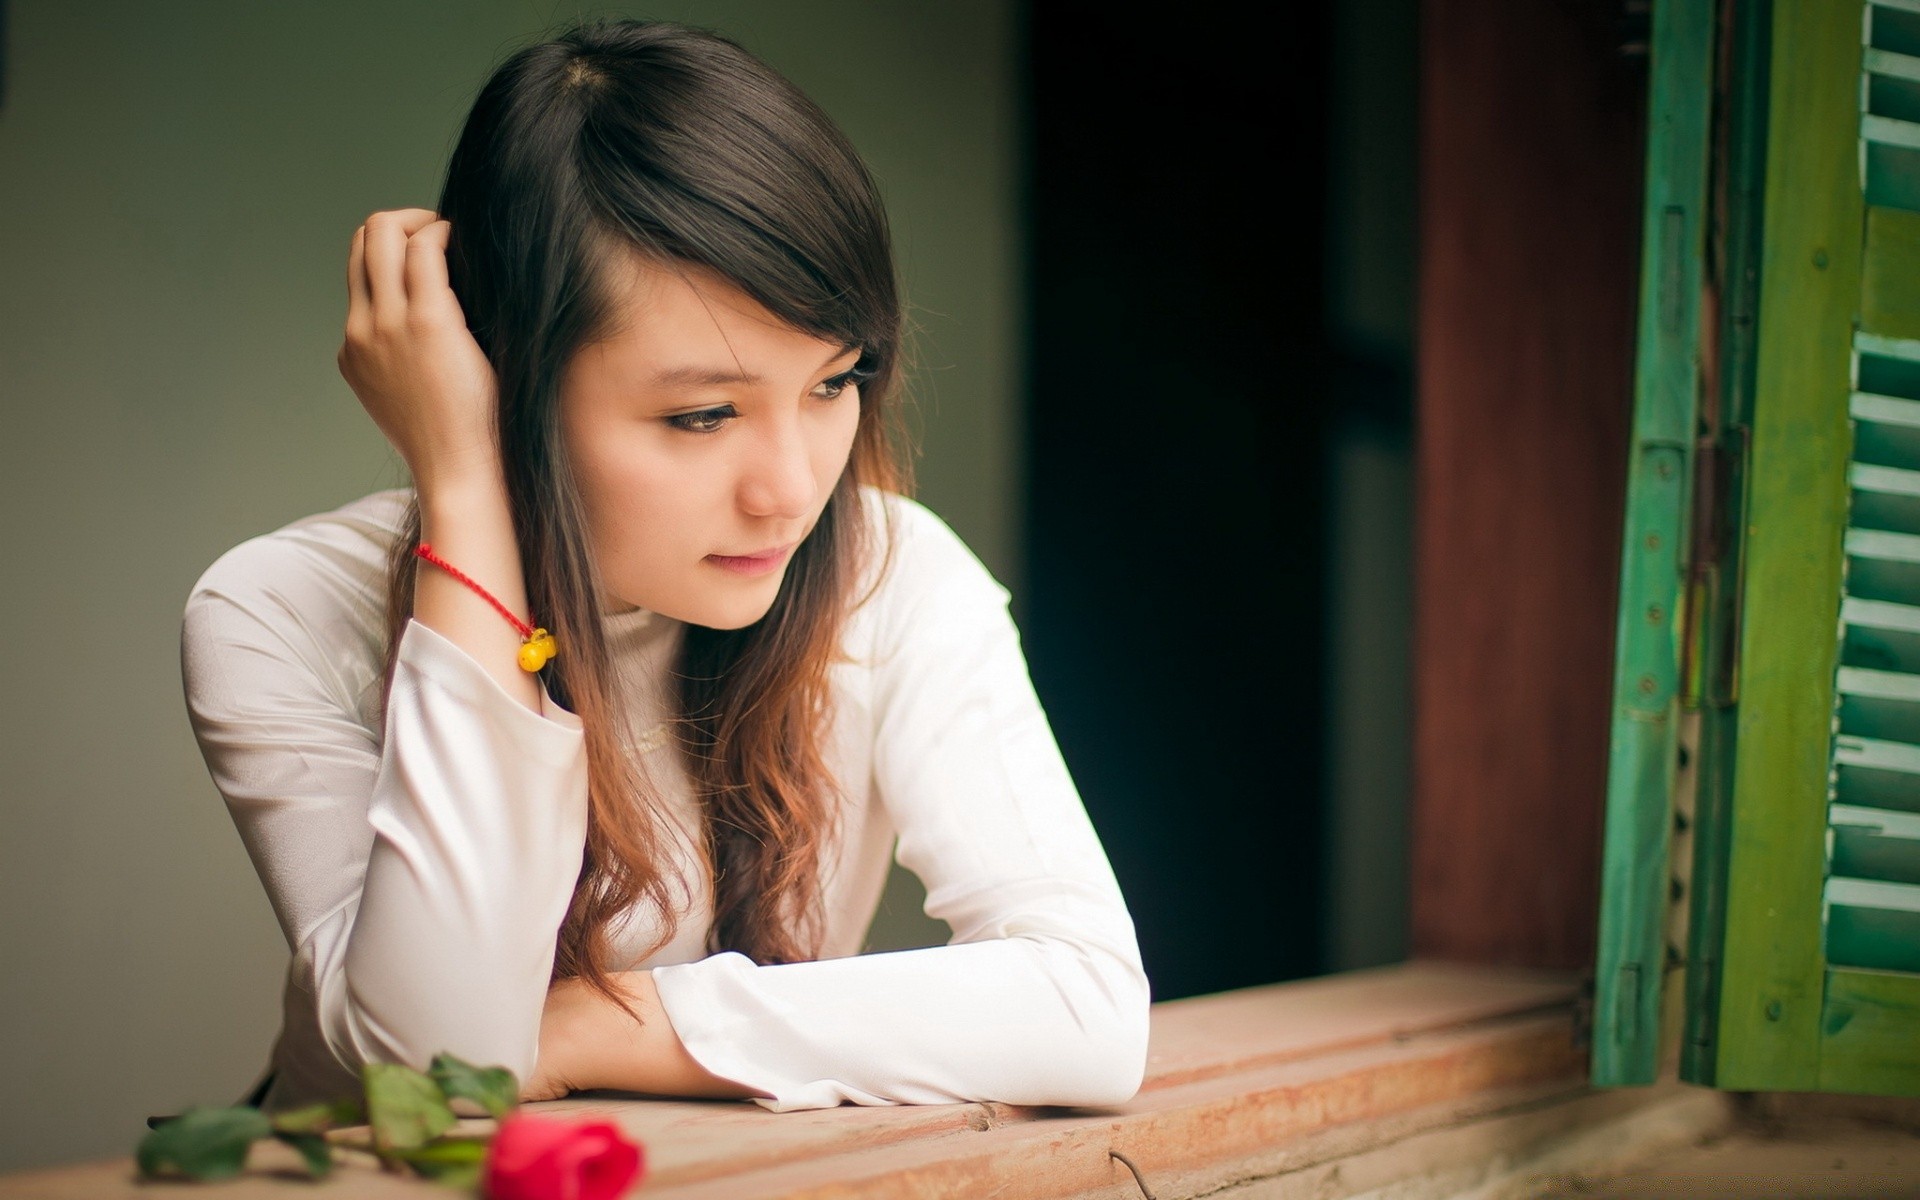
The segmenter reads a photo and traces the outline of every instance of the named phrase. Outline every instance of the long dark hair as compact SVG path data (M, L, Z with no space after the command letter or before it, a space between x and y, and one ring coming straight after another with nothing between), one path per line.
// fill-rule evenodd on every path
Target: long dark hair
M906 490L895 403L901 355L901 314L887 225L874 182L849 142L821 110L775 71L722 35L668 23L597 19L508 57L481 89L450 162L438 212L450 221L449 280L499 380L498 432L529 602L566 650L545 671L548 690L582 719L588 760L589 820L584 863L557 945L554 979L577 976L618 1002L609 974L609 925L637 900L658 907L666 945L676 926L665 834L643 768L623 749L620 694L601 629L596 568L558 417L559 379L573 353L612 330L619 316L613 270L636 254L658 264L711 268L799 331L861 349L860 416L850 461L813 531L796 551L771 611L754 625L725 631L687 625L677 672L678 744L704 813L715 910L708 951L736 950L763 964L817 957L822 931L820 863L836 817L837 788L822 754L831 667L856 583L879 541L863 516L859 485ZM388 671L411 608L417 509L391 558Z

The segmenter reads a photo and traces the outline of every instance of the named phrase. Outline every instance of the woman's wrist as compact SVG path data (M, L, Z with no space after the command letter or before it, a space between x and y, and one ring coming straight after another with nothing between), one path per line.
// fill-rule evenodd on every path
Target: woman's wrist
M641 1018L638 1025L626 1011L576 978L553 984L541 1026L541 1054L553 1054L554 1071L571 1090L611 1089L658 1095L743 1099L760 1093L708 1073L688 1052L670 1023L649 970L618 972L612 977L618 991Z
M496 458L493 462L468 464L457 468L443 467L430 472L414 471L414 489L425 532L431 533L433 526L450 521L465 522L477 514L504 514L509 511L503 470Z
M435 566L422 561L415 569L412 617L447 638L479 663L511 697L535 712L543 711L539 683L522 664L526 626L542 627L540 616L530 612L510 504L498 469L490 476L480 472L429 476L416 482L421 544L433 548Z

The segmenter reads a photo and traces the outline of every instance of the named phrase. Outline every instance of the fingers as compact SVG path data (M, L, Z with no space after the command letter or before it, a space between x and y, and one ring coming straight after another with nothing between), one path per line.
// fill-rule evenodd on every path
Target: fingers
M406 301L402 270L407 232L392 213L376 213L368 218L364 226L365 267L371 296L370 316L375 327L394 325L404 320Z
M409 300L416 305L439 305L452 296L446 255L451 233L451 223L436 219L409 238L406 249L405 280Z
M347 272L348 300L349 305L348 320L351 323L370 312L371 298L365 264L365 240L366 228L364 224L357 228L351 243Z
M405 277L408 242L415 233L435 222L436 216L430 209L403 209L373 213L356 236L362 244L362 256L372 321L377 326L401 323L406 319L407 291Z

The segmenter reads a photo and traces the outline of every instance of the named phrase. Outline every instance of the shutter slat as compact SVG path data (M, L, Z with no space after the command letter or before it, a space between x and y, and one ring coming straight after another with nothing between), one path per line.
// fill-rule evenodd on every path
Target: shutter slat
M1854 805L1836 804L1830 808L1830 823L1835 829L1866 830L1880 837L1920 842L1920 812L1907 812Z
M1864 65L1868 73L1920 82L1920 57L1876 49L1869 49L1865 52Z
M1850 412L1856 419L1886 424L1920 427L1920 401L1882 395L1866 392L1854 392L1850 399Z

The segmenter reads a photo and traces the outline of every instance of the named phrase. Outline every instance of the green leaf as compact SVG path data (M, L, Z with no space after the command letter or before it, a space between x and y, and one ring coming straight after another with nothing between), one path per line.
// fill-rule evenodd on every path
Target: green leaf
M366 1119L364 1106L358 1100L347 1099L286 1110L272 1115L270 1119L274 1130L279 1133L298 1134L317 1134L333 1128L362 1124Z
M460 1098L475 1102L496 1119L502 1118L518 1104L518 1082L512 1071L500 1066L480 1068L450 1054L442 1053L434 1058L429 1072L449 1099Z
M421 1175L442 1184L459 1187L470 1187L478 1183L488 1152L489 1138L438 1138L419 1148L397 1152L394 1156L405 1162Z
M329 1174L333 1164L330 1145L324 1136L316 1133L296 1133L276 1132L273 1136L297 1150L310 1174L316 1178L322 1178Z
M474 1190L479 1186L484 1169L483 1163L477 1163L442 1167L432 1172L422 1171L422 1174L441 1185L464 1190Z
M362 1065L362 1078L366 1093L368 1114L376 1146L392 1149L410 1149L418 1147L455 1125L456 1118L439 1086L429 1077L404 1065L371 1062Z
M189 1108L185 1113L149 1132L137 1146L136 1157L142 1176L161 1177L171 1172L202 1180L227 1178L240 1173L253 1141L272 1135L268 1118L252 1106L206 1107Z

